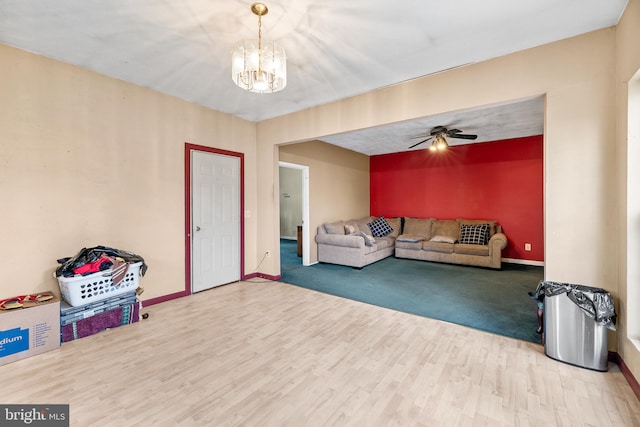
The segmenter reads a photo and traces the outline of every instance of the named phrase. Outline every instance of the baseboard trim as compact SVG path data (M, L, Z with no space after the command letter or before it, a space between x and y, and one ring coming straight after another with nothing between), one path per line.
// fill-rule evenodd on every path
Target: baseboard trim
M142 303L142 307L146 307L160 303L179 298L184 297L189 295L187 292L183 291L175 293L166 295L165 295L147 300L143 300Z
M527 260L517 259L506 258L502 258L502 262L515 264L519 264L544 267L544 265L545 265L543 261Z
M261 278L273 281L277 281L283 278L282 277L281 275L269 275L262 273L255 272L257 273L252 273L248 275L245 275L242 280L248 280L254 278Z
M146 307L161 303L175 299L185 297L191 294L185 291L180 291L182 292L178 292L157 297L146 300L142 300L142 306ZM242 276L241 280L246 280L254 278L261 278L273 281L278 281L283 277L280 275L275 276L261 273L250 273L252 274Z
M621 372L627 381L629 385L634 393L637 399L640 400L640 385L620 355L616 352L609 352L608 359L610 361L617 364Z

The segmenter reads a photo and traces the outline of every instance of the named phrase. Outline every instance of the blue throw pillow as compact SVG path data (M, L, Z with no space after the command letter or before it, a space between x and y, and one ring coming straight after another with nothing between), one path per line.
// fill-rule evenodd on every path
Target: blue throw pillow
M367 224L369 227L374 237L382 237L386 236L390 234L394 231L392 227L387 223L383 216L381 216L372 222Z

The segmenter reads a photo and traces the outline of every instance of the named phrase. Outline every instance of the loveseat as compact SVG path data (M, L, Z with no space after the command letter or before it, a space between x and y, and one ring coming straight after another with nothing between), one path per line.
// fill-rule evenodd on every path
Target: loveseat
M395 257L400 258L405 258L501 269L501 252L506 246L508 240L502 232L501 226L494 221L458 219L452 220L405 218L402 234L397 237L395 247Z
M318 247L318 262L343 265L360 268L387 257L394 255L396 237L401 233L401 218L388 218L368 216L362 218L328 223L318 226L316 240ZM384 236L378 237L373 237L374 231L370 229L369 223L374 227L378 224L386 223L393 230ZM374 234L385 234L383 232Z

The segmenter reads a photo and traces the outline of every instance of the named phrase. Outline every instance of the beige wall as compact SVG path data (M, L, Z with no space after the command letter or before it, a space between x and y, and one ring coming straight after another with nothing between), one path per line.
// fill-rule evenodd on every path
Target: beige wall
M338 102L258 123L258 144L265 150L277 144L316 138L330 134L448 111L475 107L546 94L545 133L545 245L546 277L551 280L574 282L605 287L617 295L617 261L608 255L617 251L616 239L611 239L610 229L615 229L615 220L610 211L616 200L615 193L610 191L615 181L615 153L606 147L615 131L615 73L615 29L605 29L600 31L481 63L418 79ZM269 174L259 174L264 186L269 184ZM273 241L278 237L265 235L263 239Z
M640 262L638 262L640 238L640 208L639 198L640 156L640 136L638 132L640 117L639 83L640 79L640 51L637 44L640 39L640 0L630 0L624 14L617 27L616 50L616 88L617 104L616 151L618 177L616 183L618 202L617 218L619 226L618 230L619 276L619 296L620 302L618 332L618 351L637 379L640 379L640 353L638 349L640 328L638 312L640 308ZM635 114L632 118L628 118L629 106L629 84L630 80L635 87L636 98L634 102ZM635 338L635 343L629 337Z
M184 290L184 212L184 143L188 142L245 153L245 208L256 213L256 175L255 124L201 107L143 88L0 44L0 62L2 66L0 114L0 200L0 298L58 288L52 272L57 268L56 259L73 255L82 248L101 244L131 251L143 255L149 266L148 274L140 281L145 290L143 300ZM256 215L244 220L247 245L246 266L255 265Z
M279 160L309 167L309 232L311 244L310 249L310 263L317 263L317 245L313 244L318 226L326 222L358 218L369 215L369 160L368 156L318 141L281 146L279 153Z

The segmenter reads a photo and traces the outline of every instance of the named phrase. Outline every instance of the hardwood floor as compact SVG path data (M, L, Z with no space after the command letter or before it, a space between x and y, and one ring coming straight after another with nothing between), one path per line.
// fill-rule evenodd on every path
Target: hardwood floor
M240 282L146 308L149 319L67 343L57 350L0 367L0 402L4 404L70 404L71 425L76 426L416 426L640 426L640 403L614 363L606 374L570 366L545 357L542 346L319 293L276 282Z

